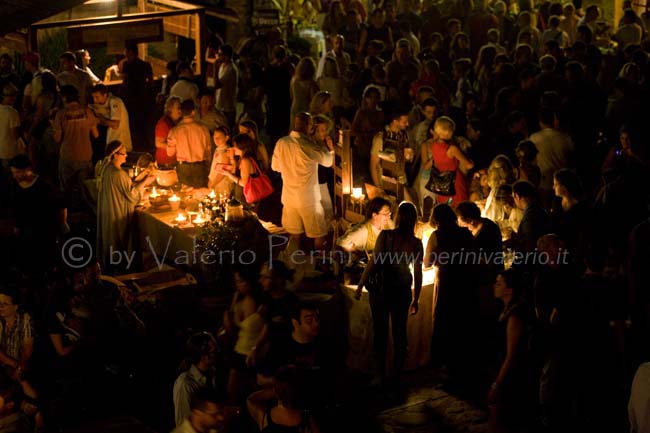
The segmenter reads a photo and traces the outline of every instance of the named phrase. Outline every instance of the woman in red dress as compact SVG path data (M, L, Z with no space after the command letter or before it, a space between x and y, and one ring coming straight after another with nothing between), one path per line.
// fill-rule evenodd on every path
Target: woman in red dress
M440 172L451 171L456 171L455 184L455 194L452 196L437 196L437 203L448 203L454 207L461 202L468 200L469 195L466 174L474 165L472 161L466 157L459 147L452 143L452 139L455 128L455 123L449 117L441 116L435 122L431 131L432 137L431 141L432 151L432 159L425 163L425 169L434 165Z

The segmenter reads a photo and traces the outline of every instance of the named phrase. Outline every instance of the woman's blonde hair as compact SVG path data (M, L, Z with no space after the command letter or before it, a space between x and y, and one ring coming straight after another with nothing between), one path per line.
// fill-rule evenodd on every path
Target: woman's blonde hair
M314 60L310 57L305 57L301 59L296 67L295 74L296 79L303 81L313 80L315 76L316 70L316 66Z
M455 130L455 122L449 117L445 116L441 116L434 121L433 128L434 137L441 139L451 139Z
M164 110L165 114L169 114L174 104L178 103L180 107L182 102L180 98L176 96L171 96L166 100Z
M310 103L309 112L314 115L324 114L323 107L327 100L331 99L331 94L326 91L320 91L314 95Z

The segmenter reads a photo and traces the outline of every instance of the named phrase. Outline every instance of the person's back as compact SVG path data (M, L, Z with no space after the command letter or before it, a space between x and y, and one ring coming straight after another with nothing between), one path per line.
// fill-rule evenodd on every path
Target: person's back
M562 168L568 168L571 166L574 147L573 142L568 134L550 127L544 127L543 129L531 135L530 140L534 143L538 151L536 158L537 164L539 166L542 176L540 188L546 190L552 189L553 173Z
M310 138L296 131L292 131L289 136L280 139L276 145L273 157L272 168L282 174L283 183L282 194L282 204L298 201L304 205L321 200L318 182L318 166L322 158L322 152ZM322 165L331 167L331 163Z
M16 132L21 125L19 113L9 104L0 104L0 161L4 160L8 161L9 160L19 153L18 136ZM8 89L7 92L11 92L15 89ZM0 88L0 92L4 89Z
M65 108L57 112L54 123L55 131L62 131L62 138L60 150L60 158L71 161L90 161L92 158L92 148L90 138L92 130L97 124L97 120L95 116L89 108L81 106L79 102L73 102L66 104Z

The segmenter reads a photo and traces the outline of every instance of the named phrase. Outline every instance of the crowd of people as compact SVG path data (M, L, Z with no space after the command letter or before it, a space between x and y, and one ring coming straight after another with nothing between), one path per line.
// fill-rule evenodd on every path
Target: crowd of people
M405 323L418 312L423 269L437 267L435 322L430 358L444 374L447 388L488 407L493 431L622 430L630 388L629 420L633 432L648 431L647 407L640 403L648 373L650 324L648 287L650 190L645 176L650 157L645 119L650 93L648 14L638 15L626 0L621 22L604 26L599 7L580 2L528 1L451 2L439 6L414 0L335 0L310 3L304 20L319 20L328 47L319 59L293 53L278 31L255 36L237 52L215 36L206 55L214 65L213 77L195 77L191 59L170 60L159 93L151 65L138 57L138 46L129 43L101 81L91 70L89 51L62 52L58 74L42 67L38 53L28 52L19 57L27 76L16 75L11 55L0 57L0 122L1 200L13 223L3 227L2 265L16 276L0 289L0 417L19 416L41 431L57 420L56 399L80 394L77 380L92 377L96 366L106 364L118 342L140 338L145 327L134 311L136 303L126 287L99 275L98 262L73 270L61 265L60 246L73 231L97 232L95 251L104 272L135 271L106 267L111 249L136 253L133 215L154 175L132 179L121 168L131 151L151 153L160 169L175 169L181 184L236 197L253 211L277 220L300 248L340 248L368 262L358 284L357 298L366 290L370 293L378 384L391 387L403 369L408 347ZM173 392L175 432L236 431L327 431L353 398L343 350L319 337L319 306L302 303L287 287L293 265L270 258L260 269L239 268L233 273L233 302L213 328L191 335ZM377 196L365 204L366 219L333 240L335 143L342 129L351 131L354 184ZM403 172L397 174L407 201L400 205L388 197L382 161L390 153ZM87 181L95 177L98 191L96 221L80 229L69 214L89 213ZM260 177L268 178L275 191L251 200L250 190ZM452 173L445 193L431 191L431 179ZM416 236L419 218L434 231L424 246ZM374 259L392 251L402 251L408 259L386 264ZM477 253L473 262L440 259L461 251ZM389 319L392 327L394 362L386 361Z

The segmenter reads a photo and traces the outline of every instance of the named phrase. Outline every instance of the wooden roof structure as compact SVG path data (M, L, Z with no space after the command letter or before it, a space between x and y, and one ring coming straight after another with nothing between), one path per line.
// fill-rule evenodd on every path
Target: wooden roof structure
M87 0L1 0L0 5L2 12L0 15L0 35L4 35L30 26L31 24L82 4Z

